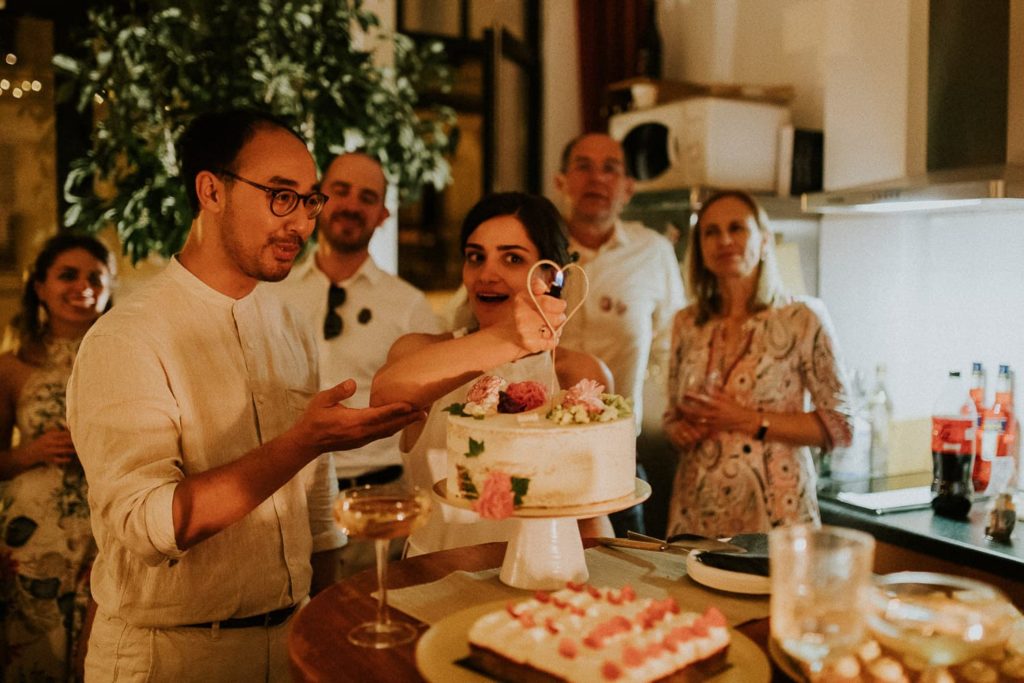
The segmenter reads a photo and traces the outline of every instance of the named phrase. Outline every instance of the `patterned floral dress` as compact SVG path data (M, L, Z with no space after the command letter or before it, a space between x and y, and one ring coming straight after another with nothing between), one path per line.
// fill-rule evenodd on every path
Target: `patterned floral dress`
M827 313L821 301L802 296L783 305L753 314L742 326L738 356L725 359L724 322L714 319L698 327L695 322L696 306L679 311L674 322L668 385L670 406L676 404L687 390L714 384L741 405L769 412L805 412L808 395L827 433L831 447L849 444L851 435L846 392ZM819 520L815 474L810 449L772 441L770 429L766 441L757 441L747 432L719 432L680 451L668 518L668 534L695 533L714 537L764 531L782 524Z
M71 680L71 664L88 601L88 575L97 550L91 533L86 484L81 466L76 462L70 465L33 467L7 482L0 491L0 620L3 630L0 666L6 683ZM18 399L16 420L23 442L33 440L46 431L65 428L65 389L80 340L56 340L47 346L47 363L31 372Z

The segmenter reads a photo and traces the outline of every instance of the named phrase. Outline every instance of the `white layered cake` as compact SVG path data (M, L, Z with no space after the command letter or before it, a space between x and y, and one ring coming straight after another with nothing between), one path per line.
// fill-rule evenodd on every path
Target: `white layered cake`
M453 409L447 425L447 497L472 502L474 509L489 518L502 518L519 509L552 508L598 504L633 495L635 490L635 424L628 403L618 396L599 393L600 385L583 387L589 392L590 410L580 400L581 392L567 391L554 405L542 404L518 414L480 408L481 403L470 401ZM509 385L509 394L517 396L517 385Z
M699 662L723 659L731 640L724 615L712 606L705 613L683 612L672 597L662 600L638 599L631 588L608 589L570 583L567 588L551 593L538 592L534 597L483 616L471 626L468 636L473 658L478 665L501 680L558 681L580 682L690 680L691 667Z

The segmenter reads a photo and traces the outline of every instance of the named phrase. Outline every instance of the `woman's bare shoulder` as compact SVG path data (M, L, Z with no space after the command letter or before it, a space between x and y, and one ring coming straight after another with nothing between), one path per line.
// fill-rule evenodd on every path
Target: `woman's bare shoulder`
M559 347L556 356L556 368L560 384L564 387L572 386L584 379L591 379L604 385L608 392L614 393L614 380L606 364L598 357L588 353L575 351Z

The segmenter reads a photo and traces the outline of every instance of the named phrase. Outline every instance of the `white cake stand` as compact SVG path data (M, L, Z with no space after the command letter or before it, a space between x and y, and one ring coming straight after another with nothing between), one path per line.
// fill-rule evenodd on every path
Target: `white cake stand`
M582 541L576 519L593 517L623 510L645 501L651 495L651 486L637 477L634 493L620 498L592 505L524 509L515 511L516 527L505 554L499 577L502 582L513 587L532 590L552 590L564 587L567 581L581 583L586 581L589 575L585 562ZM462 509L472 510L472 501L447 498L446 478L434 483L432 494L441 503Z

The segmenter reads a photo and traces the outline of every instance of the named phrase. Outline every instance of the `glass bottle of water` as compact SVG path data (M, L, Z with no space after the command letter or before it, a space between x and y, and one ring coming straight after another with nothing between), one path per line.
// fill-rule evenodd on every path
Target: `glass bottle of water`
M890 449L889 438L893 412L893 405L890 393L886 385L886 365L880 362L876 367L875 382L868 399L868 410L871 427L870 466L871 477L881 477L887 474Z

